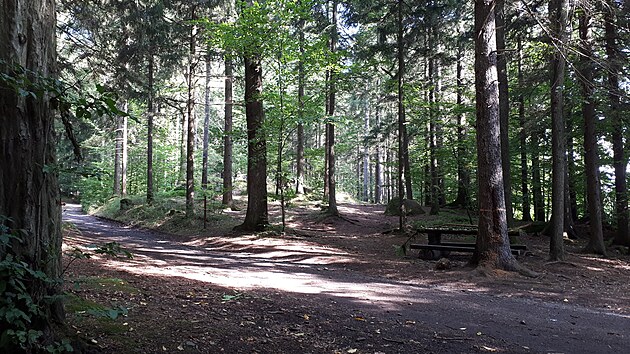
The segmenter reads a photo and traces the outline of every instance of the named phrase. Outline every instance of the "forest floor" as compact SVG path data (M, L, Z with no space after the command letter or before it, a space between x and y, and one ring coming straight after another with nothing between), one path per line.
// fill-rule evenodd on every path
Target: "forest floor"
M84 214L76 204L64 206L67 308L69 328L90 344L86 352L113 353L463 353L491 352L510 353L624 353L630 341L630 256L611 250L608 258L579 253L583 242L567 242L567 261L547 263L547 237L523 234L520 239L530 250L518 260L541 275L533 279L511 273L481 274L466 266L469 255L450 255L451 269L436 271L436 261L425 261L412 254L402 257L394 251L409 238L389 231L397 226L398 218L383 215L385 206L343 203L338 206L343 218L324 217L315 203L296 204L287 211L287 233L277 231L254 234L240 234L229 231L243 219L244 211L224 211L227 221L209 225L208 230L175 235L130 226ZM109 243L113 254L118 243L133 255L132 259L95 254L95 246ZM81 259L69 256L76 249L91 253L93 257ZM271 205L271 222L279 223L279 207ZM431 225L433 216L421 215L411 219Z

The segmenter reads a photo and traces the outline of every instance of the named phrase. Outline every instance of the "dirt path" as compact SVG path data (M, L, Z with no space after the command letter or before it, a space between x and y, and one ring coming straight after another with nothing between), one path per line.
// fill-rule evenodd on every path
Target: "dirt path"
M340 247L329 247L301 238L288 239L245 236L217 238L207 242L183 242L173 236L131 228L83 214L77 205L66 205L63 220L73 223L81 232L67 240L74 245L99 244L116 241L135 254L133 260L80 261L81 272L99 274L111 273L140 289L132 299L125 299L130 309L127 321L142 335L122 349L102 336L97 340L103 352L280 353L467 353L471 352L576 353L624 353L629 344L630 315L576 305L508 295L474 287L437 285L382 276L376 271L362 271L353 265L368 262L362 255Z

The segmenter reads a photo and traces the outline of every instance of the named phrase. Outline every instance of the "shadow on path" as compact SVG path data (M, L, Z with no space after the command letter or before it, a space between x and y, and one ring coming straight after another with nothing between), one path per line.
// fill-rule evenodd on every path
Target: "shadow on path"
M431 287L366 275L346 268L348 264L366 261L344 251L298 241L292 243L282 239L241 236L202 246L188 245L177 241L175 237L147 230L140 230L83 214L78 205L65 205L63 216L65 221L72 222L83 234L69 241L86 246L116 241L135 254L133 260L107 260L107 266L137 274L162 277L180 277L240 290L286 292L299 296L320 297L323 305L333 299L340 310L350 308L379 317L385 324L396 325L403 315L405 320L419 323L437 333L459 331L473 341L482 336L487 336L502 344L511 352L619 353L627 351L630 317L609 312L590 309L568 304L493 295L490 289L455 290L446 286ZM413 328L399 334L413 336Z

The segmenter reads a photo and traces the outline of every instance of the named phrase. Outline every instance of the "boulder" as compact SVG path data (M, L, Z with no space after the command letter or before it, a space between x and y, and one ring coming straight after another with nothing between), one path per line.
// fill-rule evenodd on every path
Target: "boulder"
M421 205L415 200L404 199L403 201L405 213L407 216L411 216L425 214L425 212ZM396 216L400 215L399 209L400 203L398 197L393 197L388 203L385 211L385 215Z

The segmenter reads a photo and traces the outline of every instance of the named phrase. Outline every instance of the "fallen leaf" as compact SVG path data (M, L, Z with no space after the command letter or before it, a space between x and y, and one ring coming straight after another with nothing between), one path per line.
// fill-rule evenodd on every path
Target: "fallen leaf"
M303 316L304 320L308 321L309 319L310 321L310 316L308 314L304 314Z
M367 320L363 317L361 316L358 316L354 317L355 320L360 321L365 321Z
M482 335L482 331L481 333L480 331L476 333L477 336L481 336Z
M357 353L358 350L355 348L351 348L353 349L348 349L347 352L348 353L350 354Z
M481 349L487 351L492 352L496 352L497 350L496 348L492 348L487 346L481 346Z

